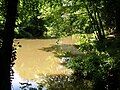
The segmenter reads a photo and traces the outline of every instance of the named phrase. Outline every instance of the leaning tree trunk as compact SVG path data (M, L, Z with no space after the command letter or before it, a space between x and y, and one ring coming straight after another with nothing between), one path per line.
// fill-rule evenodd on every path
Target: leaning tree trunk
M17 9L17 4L18 0L5 0L6 2L6 6L7 12L6 17L6 21L4 29L4 33L2 45L0 55L0 90L11 90L11 86L10 71L10 66L12 54L12 47L14 36L14 30L16 17Z
M88 14L92 21L96 31L97 31L97 39L102 43L103 43L103 39L105 39L105 36L103 28L101 19L99 15L97 14L99 14L97 8L98 10L97 6L93 5L95 4L91 2L90 3L92 7L92 11L90 11L89 6L86 6L88 5L84 2L86 1L83 2L88 13ZM99 20L99 21L98 22L98 20Z

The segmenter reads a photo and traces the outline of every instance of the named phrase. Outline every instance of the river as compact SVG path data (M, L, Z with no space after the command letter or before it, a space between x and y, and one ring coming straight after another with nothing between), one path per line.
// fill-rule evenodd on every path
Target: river
M36 80L40 79L40 75L70 75L72 71L73 70L68 69L62 65L60 64L60 60L56 57L55 56L53 52L51 52L43 50L43 48L47 48L57 44L66 44L71 45L75 43L71 36L66 38L62 39L59 39L61 40L57 43L56 44L57 39L19 39L15 40L15 43L20 42L21 47L17 48L17 60L15 62L14 68L15 74L13 82L13 90L22 90L19 87L19 82L26 82L28 81L32 83L34 88L34 85L36 88L36 84L30 80Z

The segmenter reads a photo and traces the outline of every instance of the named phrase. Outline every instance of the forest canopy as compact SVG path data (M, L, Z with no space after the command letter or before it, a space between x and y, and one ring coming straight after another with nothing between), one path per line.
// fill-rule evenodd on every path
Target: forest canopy
M97 35L98 39L105 38L105 34L111 33L115 31L116 29L117 24L116 20L117 16L117 9L115 8L119 7L117 1L113 0L46 0L37 0L31 1L27 0L23 1L24 0L19 0L18 7L18 11L16 23L15 32L15 37L18 38L31 38L50 37L57 37L66 36L78 33L92 33L97 32ZM5 4L3 0L1 0L0 7L1 7L0 20L0 33L2 33L5 21L5 13L6 9L5 8Z

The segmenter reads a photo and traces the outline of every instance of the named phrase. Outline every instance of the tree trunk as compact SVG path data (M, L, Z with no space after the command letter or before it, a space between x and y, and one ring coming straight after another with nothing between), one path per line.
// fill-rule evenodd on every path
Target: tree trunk
M105 39L105 35L103 26L101 18L99 14L99 12L97 12L98 17L99 21L99 24L101 29L102 35L102 39Z
M3 41L0 54L0 62L1 60L0 65L0 90L11 90L11 85L10 72L11 66L10 68L12 53L12 47L14 36L14 30L16 17L17 9L17 4L18 0L6 0L7 8L6 23L5 22L4 32Z
M97 12L97 6L94 6L94 3L90 2L90 4L93 6L93 9L91 13L88 6L87 6L85 2L83 2L87 11L89 16L92 19L93 22L93 25L94 25L95 29L97 31L97 38L100 42L103 43L103 40L105 38L104 31L102 31L101 26L102 26L102 21L100 22L100 21L98 21L98 19L100 20L100 17L97 17L98 12ZM94 14L93 16L92 14ZM97 19L97 18L99 18ZM94 9L95 9L95 10ZM103 33L102 33L103 32Z

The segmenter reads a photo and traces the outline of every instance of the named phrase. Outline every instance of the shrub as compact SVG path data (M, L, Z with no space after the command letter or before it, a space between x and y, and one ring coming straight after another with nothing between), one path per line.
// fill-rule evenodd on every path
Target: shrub
M87 79L92 81L94 86L97 87L102 85L104 87L101 90L106 87L106 84L109 71L114 67L114 61L108 54L103 52L102 53L96 52L98 53L89 54L89 55L87 54L83 56L74 57L68 62L67 67L72 69L74 70L74 74L80 75L80 77Z
M95 38L89 37L86 35L81 35L81 37L79 38L81 38L79 42L75 44L79 45L79 51L85 52L85 55L80 56L80 55L76 57L72 57L70 61L68 62L66 66L69 68L73 69L74 73L74 75L77 75L79 77L90 80L91 82L92 80L93 88L95 90L110 90L108 89L113 90L111 89L110 89L112 85L114 86L114 84L110 84L112 83L116 83L117 82L113 79L115 81L111 81L111 76L113 76L112 78L120 75L117 73L116 75L116 67L119 65L115 62L118 62L119 61L118 56L119 53L116 53L112 51L114 50L116 51L114 47L114 49L110 48L109 47L109 51L106 47L106 49L102 47L102 44L95 40L93 39ZM113 58L111 55L113 54L115 54ZM119 71L120 73L120 70L118 71L118 68L117 71L118 73ZM120 79L119 76L118 79ZM116 56L117 54L117 58ZM114 70L115 72L113 72ZM112 71L112 75L111 73Z

